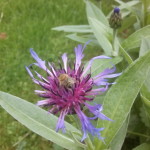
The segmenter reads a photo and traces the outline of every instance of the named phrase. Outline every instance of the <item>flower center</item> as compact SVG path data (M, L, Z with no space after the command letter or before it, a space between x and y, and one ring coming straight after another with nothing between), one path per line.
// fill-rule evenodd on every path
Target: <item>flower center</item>
M60 74L58 77L59 85L69 89L70 87L71 89L76 81L75 79L71 77L67 74Z

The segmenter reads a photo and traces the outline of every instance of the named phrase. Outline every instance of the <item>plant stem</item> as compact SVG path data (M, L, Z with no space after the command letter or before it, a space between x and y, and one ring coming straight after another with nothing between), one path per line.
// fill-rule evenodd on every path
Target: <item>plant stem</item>
M144 18L143 23L143 27L146 26L147 22L147 7L148 3L147 5L147 0L144 0L143 3L143 8L144 6L143 10L144 8L143 13L143 17L144 15L143 20Z
M85 142L87 146L87 150L94 150L94 147L89 137L87 137L87 140L86 138Z
M148 138L150 138L150 136L143 134L135 132L130 131L126 131L130 134L131 134L143 137Z
M117 33L117 29L113 29L113 39L112 43L113 51L112 55L115 56L117 55L117 53L115 49L115 45Z

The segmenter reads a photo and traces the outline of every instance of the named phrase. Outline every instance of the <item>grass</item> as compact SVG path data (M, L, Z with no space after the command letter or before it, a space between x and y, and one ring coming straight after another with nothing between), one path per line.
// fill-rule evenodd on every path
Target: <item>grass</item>
M0 34L5 33L7 37L4 39L0 38L0 73L1 77L0 82L0 90L4 91L28 100L33 102L36 102L38 98L33 94L34 89L36 88L27 74L25 70L24 66L32 63L33 61L29 53L29 48L33 47L35 51L44 59L56 60L57 56L60 56L63 52L67 52L71 54L73 48L77 43L65 38L65 34L61 32L52 31L51 28L56 26L65 25L82 24L86 24L87 22L85 14L85 7L83 1L71 0L28 0L30 1L24 0L0 0L0 12L2 17L0 24ZM31 132L20 124L9 115L0 107L0 133L1 137L0 144L0 149L3 150L36 150L40 150L42 149L47 150L54 149L59 150L59 147L46 140Z

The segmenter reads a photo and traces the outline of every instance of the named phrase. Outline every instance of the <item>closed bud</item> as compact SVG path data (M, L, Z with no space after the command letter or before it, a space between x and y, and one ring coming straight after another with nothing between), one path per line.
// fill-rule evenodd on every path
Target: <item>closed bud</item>
M114 10L112 14L111 15L110 20L109 18L109 23L111 28L116 29L120 27L121 27L122 19L120 11L120 9L116 7L115 9L114 7Z

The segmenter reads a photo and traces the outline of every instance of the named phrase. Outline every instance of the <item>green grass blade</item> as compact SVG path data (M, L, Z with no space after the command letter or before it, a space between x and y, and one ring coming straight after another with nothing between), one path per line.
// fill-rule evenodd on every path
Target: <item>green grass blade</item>
M47 139L67 149L73 150L77 150L80 149L80 148L70 136L68 130L71 131L78 132L80 135L80 133L81 132L71 125L69 123L65 122L66 126L66 130L67 130L66 134L59 133L55 131L55 127L57 122L57 117L49 113L35 105L24 100L15 96L8 94L9 93L0 92L0 105L11 115L17 120L28 128L34 132ZM75 138L78 138L79 140L79 136Z

